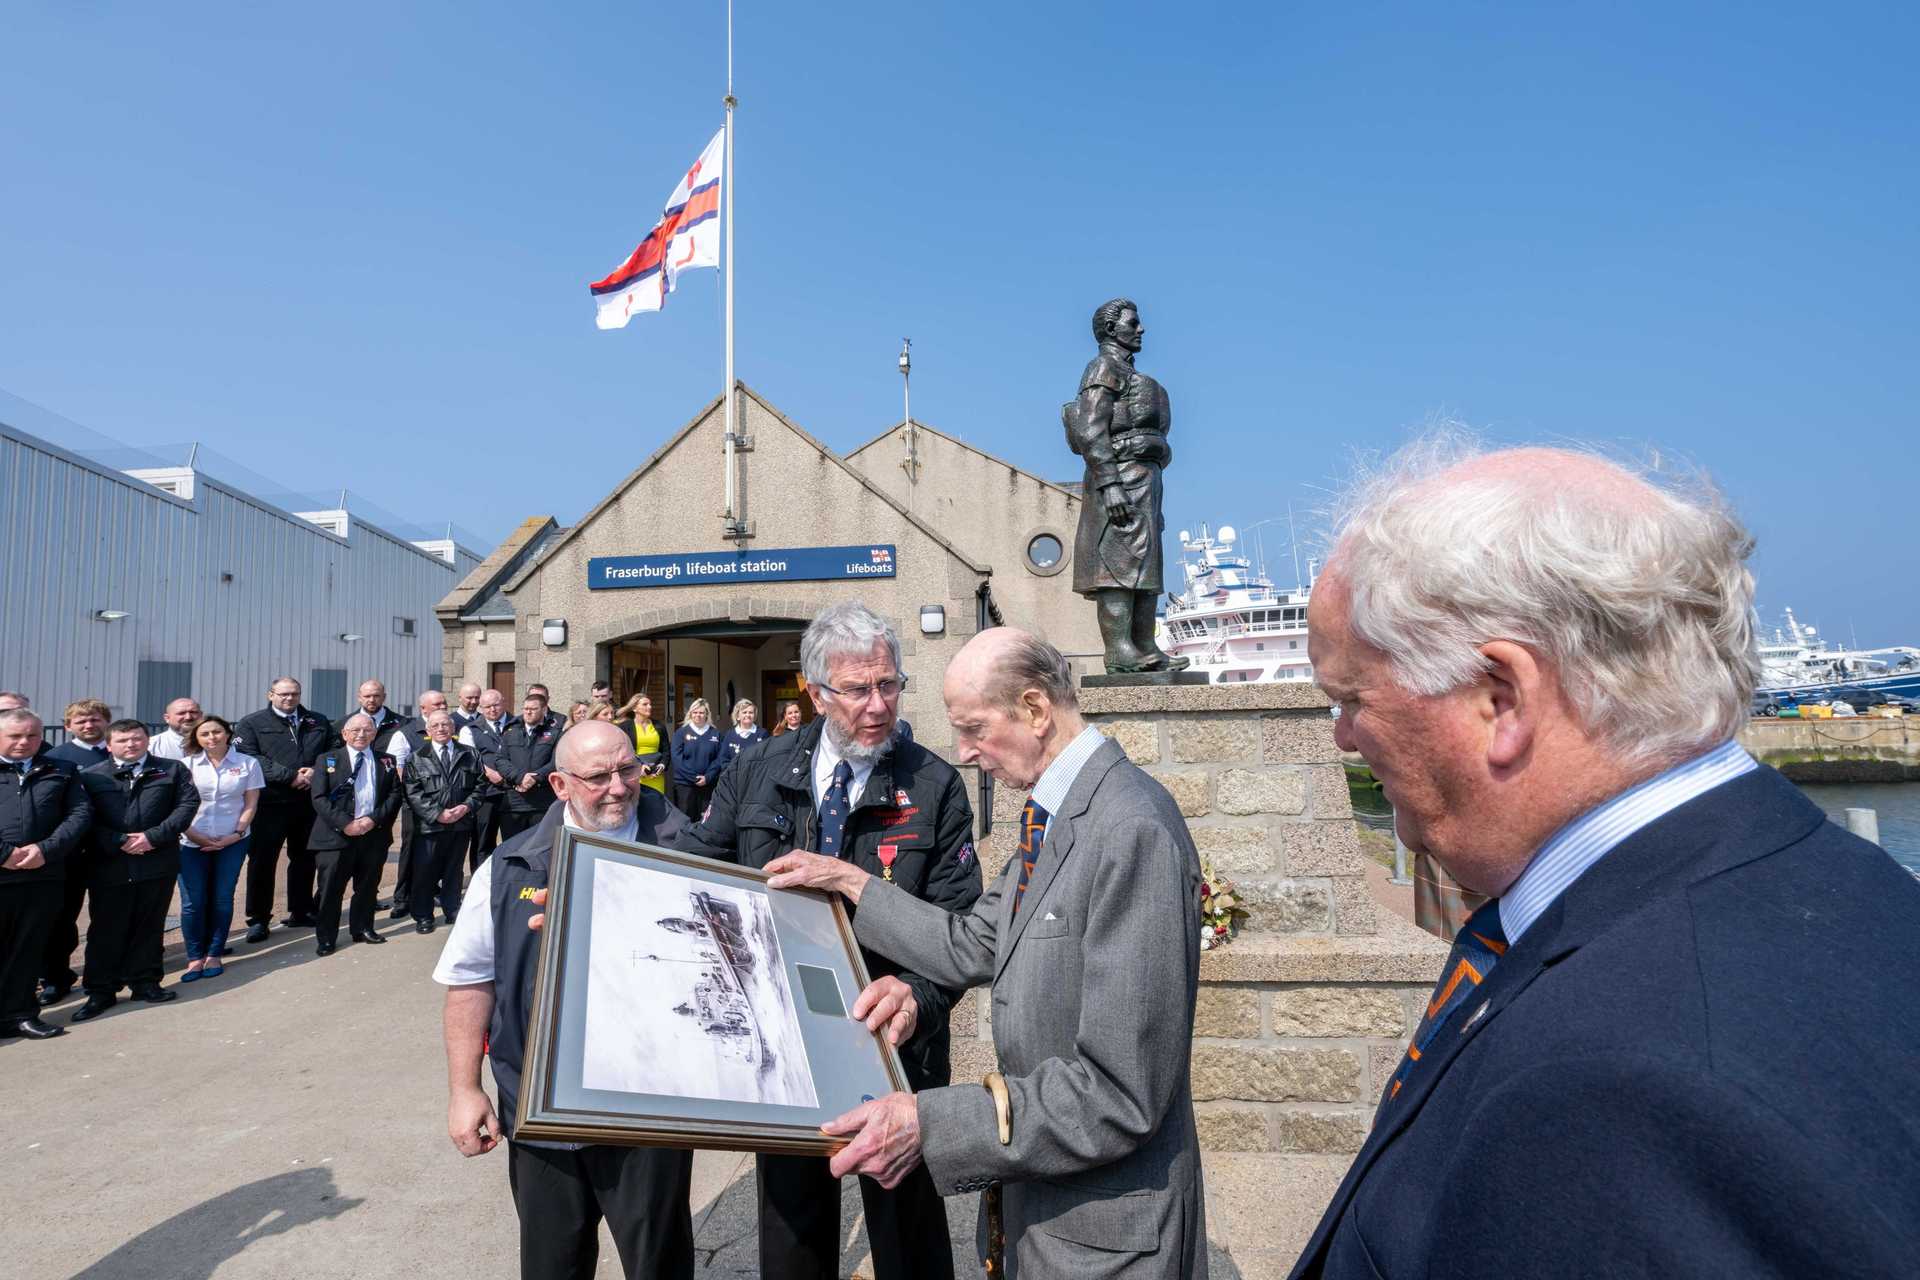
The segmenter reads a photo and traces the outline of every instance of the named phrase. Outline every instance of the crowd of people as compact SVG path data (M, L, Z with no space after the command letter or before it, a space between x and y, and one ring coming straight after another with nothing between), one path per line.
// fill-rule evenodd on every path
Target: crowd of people
M41 1016L80 988L85 1000L67 1020L84 1024L127 997L150 1004L172 1001L178 993L163 982L163 937L177 888L186 982L218 979L231 955L236 908L244 912L244 943L268 941L279 887L285 888L284 928L313 930L318 955L336 951L343 904L352 941L378 945L377 913L384 908L425 934L457 919L465 878L500 842L534 825L555 801L549 777L557 739L586 720L616 723L644 762L645 783L697 818L722 773L744 748L767 737L751 701L735 702L730 732L714 727L706 701L695 701L676 730L660 725L644 692L616 710L609 684L597 681L565 718L550 709L549 689L532 684L514 715L500 692L466 683L453 706L439 689L421 692L412 717L394 711L381 680L366 680L338 724L303 704L301 683L290 675L271 682L266 706L233 720L209 714L193 696L173 699L158 733L137 719L114 719L105 702L87 697L68 703L61 718L64 740L53 746L26 693L0 691L0 770L18 780L0 799L0 1038L46 1039L65 1032ZM400 866L391 903L377 897L397 836ZM780 732L800 723L797 703L782 706ZM87 914L86 945L76 972L82 911Z

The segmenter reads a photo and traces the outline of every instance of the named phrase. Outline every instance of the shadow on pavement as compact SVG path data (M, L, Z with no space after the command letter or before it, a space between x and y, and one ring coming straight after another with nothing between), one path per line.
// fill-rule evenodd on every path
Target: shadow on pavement
M138 1235L76 1274L71 1280L148 1280L161 1275L181 1280L208 1280L216 1270L256 1241L346 1213L363 1203L360 1199L339 1198L330 1168L306 1168L247 1183L180 1213Z

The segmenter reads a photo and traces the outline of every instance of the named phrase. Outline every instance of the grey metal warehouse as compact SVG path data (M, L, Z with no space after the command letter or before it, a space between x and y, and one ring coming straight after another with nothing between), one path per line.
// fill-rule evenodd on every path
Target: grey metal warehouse
M333 719L343 714L359 681L380 678L396 706L410 705L420 690L439 685L443 637L432 607L480 562L475 553L451 539L410 541L342 509L292 511L187 466L118 470L0 421L0 688L22 691L52 724L70 700L98 696L118 715L156 722L169 699L191 693L210 712L234 716L265 706L268 682L289 673L304 683L306 704Z

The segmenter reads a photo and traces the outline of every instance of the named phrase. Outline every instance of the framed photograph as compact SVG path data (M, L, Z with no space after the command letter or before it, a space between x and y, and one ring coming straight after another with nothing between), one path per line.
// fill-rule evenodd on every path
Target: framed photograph
M556 841L514 1136L531 1140L826 1154L844 1144L820 1133L818 1127L868 1099L908 1088L896 1051L849 1014L868 977L839 896L769 889L765 872L563 828Z

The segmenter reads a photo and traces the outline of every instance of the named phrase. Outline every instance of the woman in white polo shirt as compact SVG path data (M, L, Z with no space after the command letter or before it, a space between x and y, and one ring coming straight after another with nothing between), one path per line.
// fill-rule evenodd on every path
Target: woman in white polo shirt
M180 853L181 926L189 963L182 982L221 975L223 954L232 917L235 886L247 852L250 830L265 779L255 758L231 749L232 728L222 717L208 716L194 727L186 762L200 796L200 807L182 842Z

